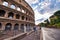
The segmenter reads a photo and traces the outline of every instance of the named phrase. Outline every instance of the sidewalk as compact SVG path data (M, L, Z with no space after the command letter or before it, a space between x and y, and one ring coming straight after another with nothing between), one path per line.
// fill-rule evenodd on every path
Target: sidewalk
M35 31L37 32L32 32L31 34L27 36L20 40L40 40L40 31Z

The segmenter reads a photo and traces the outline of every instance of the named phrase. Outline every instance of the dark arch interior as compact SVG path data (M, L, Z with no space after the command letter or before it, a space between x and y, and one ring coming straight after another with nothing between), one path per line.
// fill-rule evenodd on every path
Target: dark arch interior
M26 16L26 21L28 19Z
M22 20L24 20L24 16L22 16Z
M5 11L4 10L0 10L0 16L3 17L5 15Z
M2 28L2 24L0 22L0 28Z
M24 24L21 24L21 31L24 32Z
M15 13L10 12L8 15L9 18L13 18L14 14Z
M19 19L20 17L20 15L18 14L16 14L16 19Z
M12 26L12 24L11 23L7 23L5 27L5 30L11 30Z
M19 24L15 24L14 29L14 30L18 30L19 26Z

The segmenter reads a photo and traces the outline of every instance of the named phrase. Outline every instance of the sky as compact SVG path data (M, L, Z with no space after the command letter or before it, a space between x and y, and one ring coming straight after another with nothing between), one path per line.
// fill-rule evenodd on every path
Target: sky
M58 10L60 10L60 0L25 0L32 8L34 10L35 16L35 23L36 25L42 22L44 22L44 20L49 19L49 17L53 15L55 11L56 12Z

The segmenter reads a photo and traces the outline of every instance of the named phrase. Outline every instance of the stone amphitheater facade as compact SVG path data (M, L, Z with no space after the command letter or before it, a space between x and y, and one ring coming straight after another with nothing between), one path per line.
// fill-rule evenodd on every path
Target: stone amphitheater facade
M35 25L34 17L34 13L32 9L29 5L25 0L0 0L0 30L9 31L13 30L11 31L15 30L17 31L20 30L18 31L28 32L32 30Z

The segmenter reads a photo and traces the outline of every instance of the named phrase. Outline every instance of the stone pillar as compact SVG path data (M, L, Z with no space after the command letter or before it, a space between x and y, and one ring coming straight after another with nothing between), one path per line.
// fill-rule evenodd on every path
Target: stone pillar
M21 14L19 19L21 20Z
M11 7L11 3L9 3L8 7Z
M15 8L17 11L17 6L15 4Z
M24 33L26 33L26 26L24 24Z
M14 14L13 18L16 19L16 14Z
M32 32L33 31L33 27L31 27Z
M5 18L9 17L8 16L8 12L5 13Z
M2 25L2 30L5 30L6 23L3 22Z
M24 18L24 21L26 21L26 15Z
M10 30L14 30L14 24L12 22L12 29Z
M21 24L19 24L19 30L22 30L20 28Z
M20 8L21 10L22 13L22 7Z

